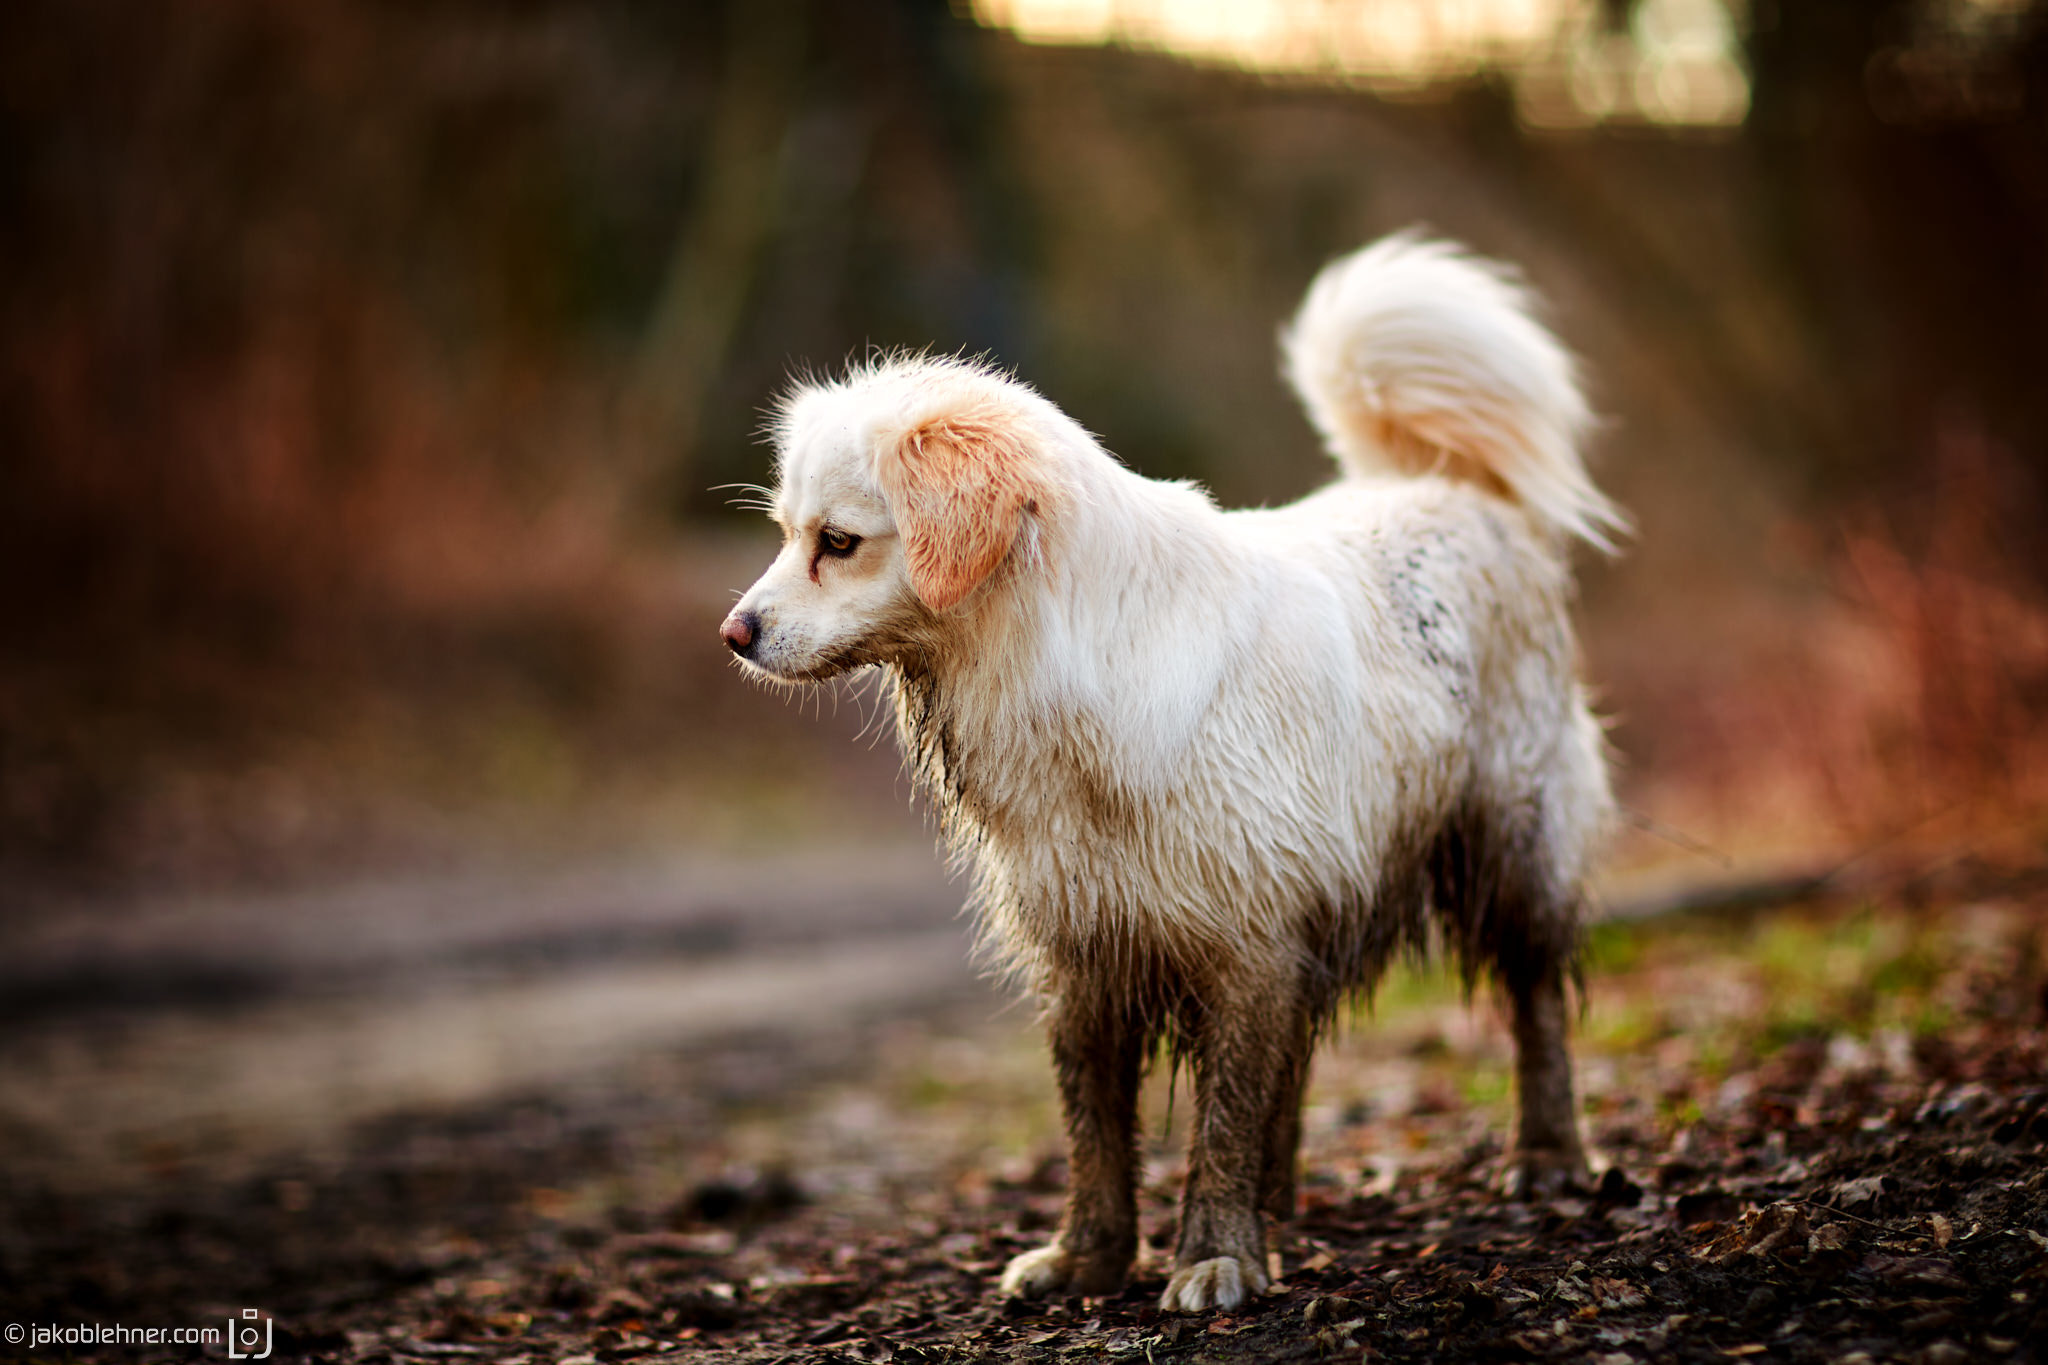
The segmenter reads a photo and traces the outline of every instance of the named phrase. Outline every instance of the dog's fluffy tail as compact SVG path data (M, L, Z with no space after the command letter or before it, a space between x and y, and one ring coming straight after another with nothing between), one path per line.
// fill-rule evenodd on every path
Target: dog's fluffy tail
M1548 526L1612 553L1627 524L1624 515L1590 482L1578 449L1592 419L1568 352L1532 315L1532 298L1510 271L1451 245L1405 233L1381 240L1325 267L1282 337L1285 373L1340 466L1350 475L1435 472L1480 482L1516 500Z

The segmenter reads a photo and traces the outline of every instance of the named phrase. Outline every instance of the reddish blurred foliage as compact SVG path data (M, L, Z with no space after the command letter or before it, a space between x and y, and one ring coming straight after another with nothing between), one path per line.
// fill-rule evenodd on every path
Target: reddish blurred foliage
M1651 752L1648 788L1732 840L1865 852L1982 840L2026 843L2048 815L2048 603L2029 574L2011 486L2028 472L1980 433L1960 426L1947 433L1933 462L1929 489L1917 506L1884 508L1870 499L1839 514L1831 537L1798 537L1792 562L1805 565L1813 588L1791 603L1758 601L1751 617L1709 625L1709 636L1672 643L1688 629L1682 620L1645 626L1647 641L1665 643L1682 662L1677 669L1644 662L1657 648L1648 642L1616 663L1634 711L1628 726Z

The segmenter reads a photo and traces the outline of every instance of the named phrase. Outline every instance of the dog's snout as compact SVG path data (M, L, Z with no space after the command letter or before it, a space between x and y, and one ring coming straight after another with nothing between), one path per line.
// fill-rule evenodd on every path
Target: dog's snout
M760 618L755 612L735 610L724 621L721 628L721 637L735 654L743 658L750 658L759 634Z

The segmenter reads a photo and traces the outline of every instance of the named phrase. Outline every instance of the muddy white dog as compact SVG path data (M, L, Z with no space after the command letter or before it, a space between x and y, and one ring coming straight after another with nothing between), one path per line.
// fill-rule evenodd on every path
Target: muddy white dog
M1441 934L1470 974L1492 974L1512 1007L1519 1099L1512 1172L1524 1181L1583 1173L1566 1042L1566 995L1591 857L1611 815L1601 733L1575 678L1567 546L1574 537L1606 549L1622 521L1586 476L1577 445L1589 419L1570 361L1507 272L1445 244L1398 235L1332 264L1315 282L1284 340L1285 368L1344 476L1296 505L1223 512L1197 487L1139 477L1026 384L984 365L954 359L890 358L790 393L775 422L783 550L723 623L723 638L746 664L773 679L814 683L863 666L883 670L908 762L974 877L972 897L992 951L1041 997L1072 1151L1066 1213L1052 1244L1013 1259L1001 1280L1007 1293L1109 1292L1123 1284L1137 1250L1135 1100L1147 1061L1163 1043L1194 1077L1194 1122L1175 1262L1161 1301L1170 1310L1234 1306L1268 1283L1262 1219L1292 1214L1301 1096L1314 1040L1346 993L1370 985L1395 953Z

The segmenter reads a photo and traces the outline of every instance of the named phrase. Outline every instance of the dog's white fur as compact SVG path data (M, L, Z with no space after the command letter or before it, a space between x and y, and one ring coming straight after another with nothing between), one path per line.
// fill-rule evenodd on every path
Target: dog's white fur
M1198 487L1140 478L1023 382L972 361L898 356L795 389L775 421L783 552L736 606L748 663L775 680L816 681L867 664L886 669L908 757L974 875L973 900L998 959L1052 998L1157 994L1238 999L1237 982L1305 982L1315 1012L1372 976L1395 946L1420 939L1422 863L1439 832L1482 807L1517 869L1533 937L1566 945L1611 804L1600 732L1575 680L1567 544L1574 537L1608 549L1622 519L1587 479L1577 448L1589 418L1569 360L1507 274L1450 246L1399 235L1325 270L1284 338L1285 368L1346 477L1289 507L1221 512ZM1239 1234L1235 1250L1180 1267L1163 1300L1170 1308L1233 1304L1266 1281ZM1058 1244L1013 1266L1005 1287L1025 1293L1059 1285ZM859 538L844 558L820 544L831 532ZM1466 924L1469 951L1489 932Z

